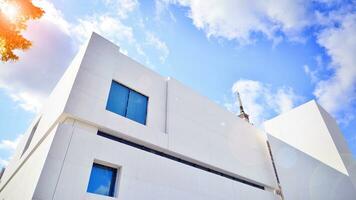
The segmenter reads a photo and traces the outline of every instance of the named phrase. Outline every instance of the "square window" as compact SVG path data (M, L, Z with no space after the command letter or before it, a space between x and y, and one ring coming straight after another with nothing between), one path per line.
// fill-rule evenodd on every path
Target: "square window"
M137 92L115 81L112 81L107 104L106 109L110 111L145 125L146 123L147 111L148 101L148 97Z
M117 169L115 168L110 167L95 163L94 162L91 172L89 182L87 189L87 192L103 195L107 196L114 197L117 174Z

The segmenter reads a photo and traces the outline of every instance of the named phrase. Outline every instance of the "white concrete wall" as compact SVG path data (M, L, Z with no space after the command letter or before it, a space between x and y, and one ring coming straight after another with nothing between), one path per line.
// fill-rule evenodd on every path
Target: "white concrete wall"
M49 199L56 199L60 200L67 199L117 199L134 200L145 199L149 200L166 199L174 200L191 199L211 200L222 199L230 200L233 199L265 199L267 200L278 199L273 193L259 189L189 166L135 148L97 135L97 128L80 122L76 122L72 125L68 124L61 127L54 141L44 169L41 178L42 183L38 185L34 199L38 200ZM97 195L86 192L92 165L94 161L102 161L110 165L120 167L119 182L117 188L116 195L114 198ZM57 176L61 164L60 178L52 178ZM68 146L67 151L62 150ZM55 173L54 176L50 174Z
M344 164L353 183L356 189L356 162L355 158L352 154L344 137L337 124L336 120L319 105L318 106L319 110L322 116L335 145L341 157Z
M74 120L68 119L58 125L51 147L48 154L40 177L32 199L41 200L53 199L54 194L58 183L64 162L73 132L74 126Z
M29 138L31 132L33 128L37 121L38 121L39 117L36 117L30 125L28 129L23 135L15 151L10 160L8 165L7 165L4 173L0 181L0 192L3 187L9 180L10 178L15 172L18 168L24 161L26 158L26 156L22 156L25 146L26 143ZM27 151L31 151L30 147L29 149L28 147Z
M219 106L215 103L200 95L173 79L168 82L168 128L169 150L208 164L223 170L256 182L262 183L271 187L276 187L276 182L270 158L267 147L264 133L225 109Z
M274 136L268 135L268 137L274 157L275 162L282 188L283 194L286 200L349 200L356 199L356 192L349 177L343 173L331 167L301 151L293 147Z
M320 112L319 107L315 101L313 100L265 122L264 127L266 132L271 135L299 150L335 169L346 175L349 175L341 157L323 117Z
M190 161L201 164L219 171L270 187L277 187L265 142L264 134L259 130L218 106L214 103L190 90L174 80L169 80L160 76L119 52L119 48L94 33L91 39L79 68L64 111L64 115L86 124L79 127L72 125L70 121L60 123L54 142L48 156L33 199L78 199L82 198L97 199L102 197L85 193L92 161L96 159L118 165L138 177L123 179L124 185L120 185L120 190L125 191L126 184L136 184L122 194L132 199L139 194L136 190L142 190L142 195L153 199L159 197L181 198L185 196L200 198L210 196L214 199L220 195L227 199L237 196L253 199L272 199L276 197L271 191L265 191L178 163L153 155L151 161L141 155L148 154L137 150L114 150L123 145L116 142L107 146L96 141L104 138L96 136L97 128L110 133ZM147 126L143 125L111 112L105 109L112 79L149 96ZM189 176L184 183L180 179L176 180L166 176L172 174L175 179L186 171ZM156 182L150 186L135 179L151 179ZM132 151L139 151L139 156L130 157ZM78 133L81 138L80 142L73 143ZM162 193L162 187L167 188L167 194ZM122 155L130 161L120 160ZM205 181L208 188L202 186ZM105 139L108 144L113 142ZM152 170L155 172L144 175ZM197 176L192 176L194 170ZM165 176L161 177L160 170ZM212 189L219 188L218 192Z
M18 146L14 155L6 169L0 183L0 196L5 195L11 197L10 199L31 199L30 195L25 198L24 194L28 195L34 192L35 187L41 171L37 171L42 169L49 147L45 148L40 146L46 145L50 145L51 139L47 139L51 133L55 132L55 128L60 121L65 118L63 111L67 101L83 56L85 52L85 47L76 56L50 95L42 110L34 120L24 134ZM19 185L19 181L26 183L27 187L22 189L27 191L26 193L16 192L10 194L7 192L9 188L16 189L11 187L23 186L22 182ZM23 155L25 145L35 124L40 120L36 131L33 136L29 146Z
M134 61L130 58L119 52L119 47L98 35L94 34L88 47L81 65L75 82L65 109L65 113L74 117L79 120L85 121L98 127L114 131L124 137L138 140L158 146L167 148L167 135L165 134L166 112L166 83L165 78L160 76L142 65ZM149 97L147 121L146 126L106 110L106 105L112 80L117 81Z
M261 131L174 80L163 77L148 69L119 52L120 48L94 33L86 49L79 54L56 87L44 109L40 124L28 151L23 157L19 159L19 153L23 147L25 139L19 147L16 155L6 171L0 185L0 196L7 200L16 199L26 200L73 199L203 199L278 199L271 190L266 191L152 154L96 135L98 129L106 132L221 172L272 188L277 188L266 144L266 135ZM323 122L328 116L309 111L319 110L316 104L308 103L304 107L295 109L292 115L283 115L266 123L267 130L275 137L270 136L272 149L277 155L276 161L286 199L303 199L304 197L314 199L346 199L354 194L350 187L346 169L337 151L344 151L336 147L328 131L333 128ZM106 110L106 105L112 79L115 80L149 97L148 107L147 124L143 125ZM113 198L90 194L86 190L92 165L95 160L122 167L117 197ZM280 155L280 149L287 149L298 161L288 168L284 168L291 157L285 154ZM331 188L328 196L323 196L321 188ZM332 196L341 190L340 198ZM18 186L24 187L24 192L19 192ZM310 196L303 196L306 191ZM316 146L322 147L320 151ZM332 181L337 179L337 184ZM309 113L308 117L303 116Z
M16 168L10 168L14 166L9 166L10 171L13 173L8 176L10 177L5 177L4 182L1 183L0 196L0 200L28 200L32 199L34 192L36 186L38 182L44 164L54 136L56 132L56 128L54 128L44 140L38 146L36 150L20 166L16 166Z
M99 35L93 34L84 57L64 112L68 115L76 119L87 123L118 136L188 159L214 167L218 169L270 187L277 187L265 142L263 133L256 128L246 123L206 98L201 96L174 80L165 78L148 69L119 52L119 48ZM107 100L112 79L149 97L147 116L147 124L143 125L106 110Z

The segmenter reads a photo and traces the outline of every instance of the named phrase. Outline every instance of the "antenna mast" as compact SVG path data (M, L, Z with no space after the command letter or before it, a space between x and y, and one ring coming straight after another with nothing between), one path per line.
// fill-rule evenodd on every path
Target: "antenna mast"
M236 90L238 100L239 102L240 114L238 116L242 119L243 119L248 122L249 122L249 115L245 113L242 103L241 96L240 98L240 93L237 91Z

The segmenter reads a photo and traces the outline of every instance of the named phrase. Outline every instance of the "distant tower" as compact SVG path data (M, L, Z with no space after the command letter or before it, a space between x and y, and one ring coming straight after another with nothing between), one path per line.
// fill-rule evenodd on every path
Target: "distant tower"
M237 90L236 94L237 93L238 100L239 102L240 114L238 116L242 119L243 119L248 122L249 122L249 115L245 113L242 103L239 92Z

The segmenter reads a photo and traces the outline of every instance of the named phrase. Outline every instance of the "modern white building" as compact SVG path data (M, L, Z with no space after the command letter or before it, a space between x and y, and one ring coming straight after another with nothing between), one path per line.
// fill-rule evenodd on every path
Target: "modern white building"
M314 100L264 123L265 131L259 129L173 79L160 76L121 53L116 45L94 33L86 47L79 52L51 94L43 110L28 129L16 152L0 180L0 200L108 200L112 199L133 200L181 200L185 199L204 200L228 200L237 199L276 200L280 199L293 200L351 200L356 199L354 164L352 157L335 121Z

